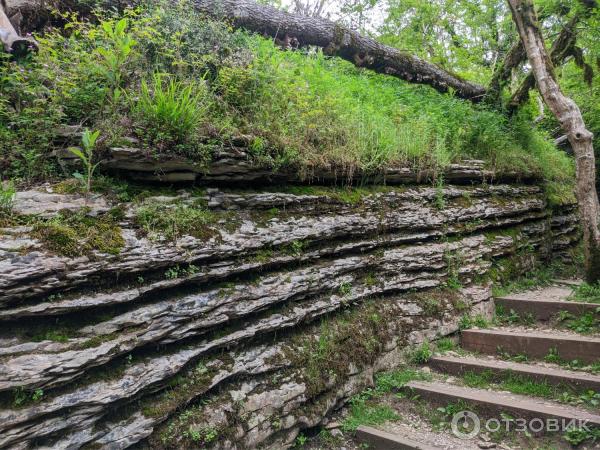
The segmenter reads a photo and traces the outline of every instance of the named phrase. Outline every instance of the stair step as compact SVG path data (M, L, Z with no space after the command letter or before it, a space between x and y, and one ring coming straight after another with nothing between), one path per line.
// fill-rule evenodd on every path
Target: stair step
M430 359L429 364L436 371L453 375L461 376L468 372L479 373L490 371L496 376L500 376L508 372L519 375L525 376L539 382L546 381L550 385L569 386L581 390L591 390L600 392L600 376L593 375L582 372L578 372L557 368L512 362L493 359L487 359L471 357L439 356L435 356Z
M567 422L574 421L578 423L585 420L587 426L600 426L600 416L579 408L559 404L555 402L538 400L518 395L457 386L441 382L431 382L411 381L406 386L426 400L437 405L442 405L462 400L473 406L487 417L494 417L500 419L502 413L506 413L515 418L520 418L528 420L539 419L546 421L550 419L556 419Z
M582 284L582 280L574 279L553 279L552 282L561 285L569 286L574 287L580 286Z
M522 317L530 314L536 319L542 321L547 321L553 318L561 311L566 311L574 315L579 316L589 312L593 313L600 308L600 304L578 302L559 300L547 300L542 298L538 299L524 299L516 297L503 297L495 298L495 304L503 307L506 312L514 311Z
M441 448L417 442L407 437L382 431L372 427L366 426L358 426L355 438L360 442L368 445L368 448L374 450L441 450Z
M556 349L560 358L564 360L576 360L587 363L591 363L600 359L600 338L574 335L566 333L552 332L523 331L507 329L471 329L461 331L461 347L469 351L495 355L501 350L512 355L523 354L535 359L543 359L551 350Z

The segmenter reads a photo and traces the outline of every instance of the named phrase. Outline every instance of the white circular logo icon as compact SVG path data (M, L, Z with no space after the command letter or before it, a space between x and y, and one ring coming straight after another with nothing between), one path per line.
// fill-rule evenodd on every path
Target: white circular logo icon
M461 439L471 439L477 436L480 431L480 419L476 414L470 411L461 411L453 415L451 424L451 428L454 435Z

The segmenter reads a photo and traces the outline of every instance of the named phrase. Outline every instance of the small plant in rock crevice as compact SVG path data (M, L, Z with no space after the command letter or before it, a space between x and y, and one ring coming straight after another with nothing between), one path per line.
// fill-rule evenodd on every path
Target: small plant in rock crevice
M85 129L82 136L82 143L83 149L72 147L68 149L71 153L78 157L82 163L86 174L74 173L73 176L82 182L85 187L86 195L91 192L92 181L93 175L100 162L94 163L93 161L97 140L101 131L90 132L92 131Z
M16 192L15 184L11 181L4 182L0 181L0 219L10 216L12 212Z
M409 352L409 359L412 363L417 364L426 364L430 360L433 355L433 352L428 341L425 341L418 347Z

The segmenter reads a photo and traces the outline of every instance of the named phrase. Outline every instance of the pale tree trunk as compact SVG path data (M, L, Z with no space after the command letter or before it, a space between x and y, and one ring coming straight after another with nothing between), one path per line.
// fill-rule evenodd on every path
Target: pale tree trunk
M596 176L595 169L595 160L592 141L593 135L586 128L581 113L575 102L563 94L556 79L550 57L546 49L531 0L508 0L511 12L529 61L539 90L546 104L560 123L573 149L576 160L577 187L576 191L579 207L584 244L586 278L588 282L595 282L600 280L600 233L599 229L600 209L595 183Z
M37 48L37 43L32 39L27 37L23 37L18 34L8 17L7 12L4 7L4 2L0 2L0 41L4 50L18 56L26 54L31 50Z

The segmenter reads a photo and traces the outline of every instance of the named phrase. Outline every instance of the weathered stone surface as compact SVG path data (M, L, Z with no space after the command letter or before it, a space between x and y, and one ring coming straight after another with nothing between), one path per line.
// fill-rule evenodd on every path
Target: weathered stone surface
M88 445L119 449L136 445L154 448L185 448L191 444L185 431L214 429L220 439L209 444L219 448L283 448L291 444L301 429L318 425L326 415L373 381L375 372L396 366L408 346L455 332L462 314L452 302L459 299L473 314L491 315L493 305L485 278L489 269L504 258L517 258L525 269L537 256L565 256L578 237L573 211L551 217L539 187L502 185L461 187L449 185L442 190L430 187L375 189L350 202L322 191L313 195L297 195L287 192L236 192L208 188L200 198L181 191L176 197L158 196L146 201L194 205L200 200L225 219L212 225L218 233L203 239L183 235L174 242L141 235L135 221L135 205L123 205L126 214L121 225L125 245L119 255L100 254L71 258L52 254L22 226L0 232L0 401L0 448L77 448ZM362 314L380 321L370 332L368 320L353 335L352 348L342 346L328 364L338 371L314 381L306 371L306 351L322 331L319 321L333 321L348 314ZM75 210L78 199L53 195L19 211L50 217L63 202ZM428 315L413 293L425 290L439 293L440 310ZM236 169L243 173L240 155L228 155L218 177L227 180ZM166 280L165 270L193 264L194 270ZM366 354L356 351L368 332L376 347ZM99 214L115 205L99 198L95 209ZM449 281L463 287L448 291ZM174 161L172 174L182 170ZM44 394L32 400L35 389ZM277 207L276 214L263 214ZM444 209L437 208L442 197Z
M25 215L35 215L46 218L51 217L62 210L78 211L84 208L89 208L88 214L95 215L108 211L109 207L107 202L102 196L95 194L87 197L83 195L71 195L59 194L35 190L30 190L26 191L19 191L16 195L14 199L13 209L15 213Z
M230 182L250 183L248 182L276 183L301 182L308 178L314 181L329 183L348 181L372 182L390 184L401 184L425 182L435 177L434 170L416 170L406 167L388 167L384 172L373 174L355 170L350 177L344 171L333 168L315 170L300 177L298 169L275 171L268 167L257 167L243 147L218 148L207 166L196 163L183 156L158 154L152 154L137 147L110 148L107 159L103 161L101 167L105 170L117 172L137 180L165 182L169 183L194 181L208 183ZM499 177L484 167L484 162L479 160L466 160L460 163L450 164L445 170L444 179L454 183L469 183L473 181L490 181L499 178L504 181L522 179L528 179L522 175L506 173Z
M101 278L114 278L123 273L133 274L176 264L193 263L197 265L209 259L227 259L242 256L266 247L286 246L295 241L309 241L314 244L353 239L376 234L379 238L363 244L373 247L393 244L389 240L415 241L463 231L464 226L473 231L500 225L506 226L545 216L544 203L535 187L525 187L521 189L493 187L487 190L483 188L466 189L450 188L443 193L449 200L444 210L437 210L432 201L438 193L432 188L411 189L407 191L375 194L372 199L366 199L364 207L358 210L350 205L333 206L317 214L298 214L280 219L276 217L263 224L241 216L241 223L237 231L231 232L219 227L220 238L204 241L188 236L178 240L176 247L170 243L158 243L137 236L135 229L124 228L125 247L120 255L100 255L92 260L88 256L75 259L52 256L36 251L24 253L15 240L0 235L0 248L13 249L0 252L0 270L4 275L0 280L0 304L45 294L57 289L67 287L71 288ZM511 195L512 203L499 202L496 196ZM29 250L39 250L39 246L31 242ZM473 196L472 200L458 195L465 193ZM356 252L360 243L350 243ZM410 232L418 234L412 237L406 235ZM341 250L331 249L337 255ZM459 200L452 205L452 199Z

